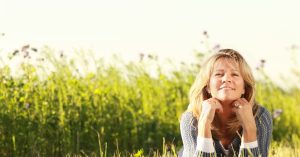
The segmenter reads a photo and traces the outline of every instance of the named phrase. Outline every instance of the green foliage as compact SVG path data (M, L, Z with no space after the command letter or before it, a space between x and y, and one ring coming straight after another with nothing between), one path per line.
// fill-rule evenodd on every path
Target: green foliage
M196 65L183 64L169 72L164 72L160 65L154 60L145 60L135 63L106 64L101 60L95 60L93 56L89 57L80 55L76 58L70 59L63 55L56 57L53 50L46 48L40 52L45 59L34 65L27 57L21 65L19 76L13 76L10 67L3 65L0 70L0 156L107 156L159 156L159 152L175 154L175 147L180 148L182 144L179 129L179 121L181 114L186 108L188 104L188 91L200 67ZM300 90L296 88L290 91L285 91L270 82L261 80L257 86L257 100L271 111L282 108L283 112L279 117L274 119L274 140L279 141L290 140L294 142L293 147L299 147L300 118L298 113L300 104L299 94ZM155 65L154 73L146 68L150 65ZM95 70L90 70L88 65L95 65Z

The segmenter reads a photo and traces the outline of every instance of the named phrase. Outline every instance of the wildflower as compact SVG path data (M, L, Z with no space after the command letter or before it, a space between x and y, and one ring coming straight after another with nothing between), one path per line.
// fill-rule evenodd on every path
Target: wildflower
M216 44L213 48L213 50L218 51L220 48L220 44Z
M144 56L144 54L142 53L139 54L140 62L143 60Z
M29 53L28 51L21 51L24 52L24 56L22 57L26 58L30 58Z
M31 47L30 46L29 44L26 45L24 45L21 49L22 52L24 52Z
M139 150L138 151L138 152L134 154L134 157L141 157L143 154L143 150L141 149Z
M203 31L203 35L208 38L209 38L207 31Z
M60 53L60 57L63 58L64 56L64 54L62 50Z
M46 59L42 58L38 58L35 60L40 61L44 61Z
M149 54L148 53L148 58L151 59L155 58L152 56L154 55Z
M37 52L38 51L37 48L31 48L32 51Z
M266 62L266 60L265 59L261 59L260 62L260 67L263 68Z
M294 44L292 46L291 44L291 49L294 50L298 49L300 47Z
M12 55L14 56L19 53L19 50L15 50Z
M265 65L266 61L265 59L261 59L260 62L260 64L254 69L258 70L263 69Z
M283 110L281 109L275 109L273 112L273 117L274 119L277 118L282 114Z

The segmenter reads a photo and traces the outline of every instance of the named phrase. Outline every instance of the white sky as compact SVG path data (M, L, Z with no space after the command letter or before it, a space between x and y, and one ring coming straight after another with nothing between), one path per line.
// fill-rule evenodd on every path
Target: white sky
M210 37L209 41L210 45L220 44L222 48L232 48L241 52L254 69L258 64L260 59L267 59L266 69L272 77L276 78L281 74L287 75L291 66L290 52L288 48L292 45L300 45L300 2L296 0L254 0L250 1L242 0L187 0L183 1L175 0L76 0L25 0L21 1L13 0L0 0L0 31L6 34L0 38L0 48L2 52L11 51L26 44L30 44L36 47L47 45L58 49L91 48L99 56L110 56L114 53L121 54L124 59L138 59L138 53L155 53L161 58L170 58L176 61L187 61L194 60L194 50L201 50L203 46L200 41L204 40L202 33L206 29ZM300 55L298 49L297 54L300 63Z

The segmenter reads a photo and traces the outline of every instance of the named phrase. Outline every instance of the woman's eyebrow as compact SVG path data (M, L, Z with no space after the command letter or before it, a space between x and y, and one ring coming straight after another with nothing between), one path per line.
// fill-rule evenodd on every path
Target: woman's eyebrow
M234 69L230 71L237 72L241 72L238 70Z

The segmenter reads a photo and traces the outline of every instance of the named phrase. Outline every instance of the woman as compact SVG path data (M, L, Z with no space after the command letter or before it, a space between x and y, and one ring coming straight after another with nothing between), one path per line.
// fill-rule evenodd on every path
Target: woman
M268 149L272 134L272 119L269 112L263 107L259 105L255 102L255 81L249 66L241 55L237 51L230 49L221 49L220 51L209 58L204 64L200 72L190 90L190 104L186 112L182 115L180 123L181 134L183 142L183 157L198 156L259 156L266 157L268 154Z

